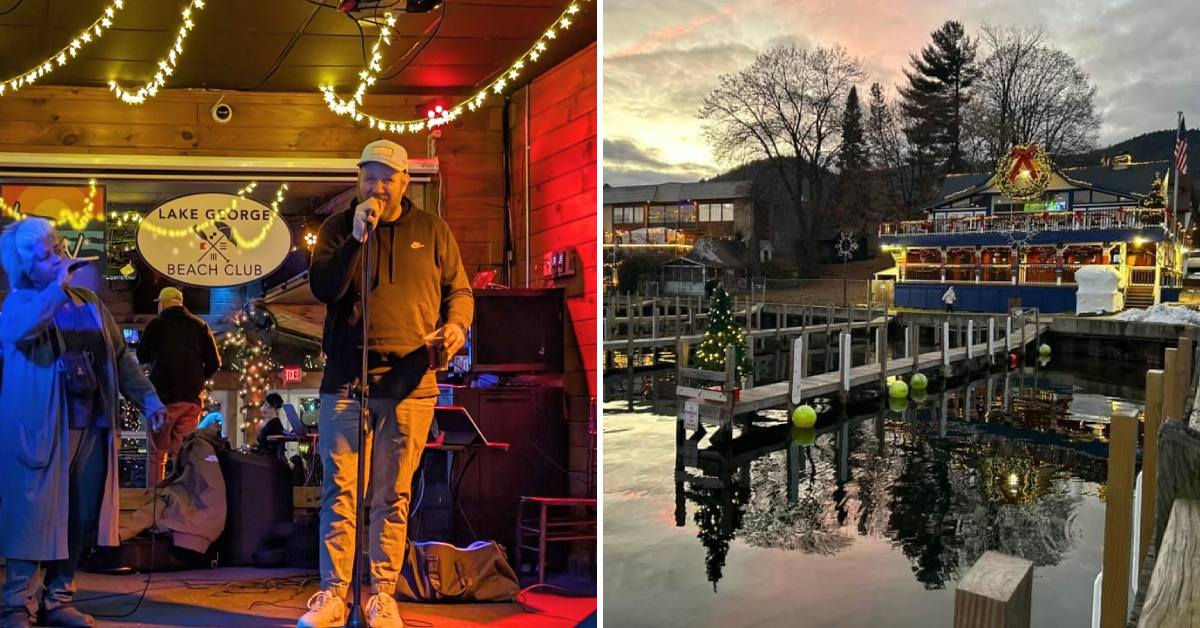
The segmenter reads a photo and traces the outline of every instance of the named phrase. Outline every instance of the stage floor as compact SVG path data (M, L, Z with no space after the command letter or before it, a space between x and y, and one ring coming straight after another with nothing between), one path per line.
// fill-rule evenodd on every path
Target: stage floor
M144 601L136 611L123 618L100 617L104 615L124 615L133 610L146 583L146 574L104 575L80 571L78 575L77 607L86 612L96 614L101 626L285 627L294 625L305 609L305 603L318 587L317 575L312 570L227 567L153 574ZM595 584L587 582L587 597L565 597L548 588L535 589L521 596L524 605L513 603L436 605L400 603L401 614L408 627L518 626L554 628L577 625L596 610ZM562 584L578 592L582 586Z

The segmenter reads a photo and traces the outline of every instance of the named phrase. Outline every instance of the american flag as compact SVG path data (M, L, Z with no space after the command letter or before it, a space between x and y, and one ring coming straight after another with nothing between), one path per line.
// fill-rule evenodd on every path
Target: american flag
M1187 151L1186 128L1184 119L1181 115L1180 120L1180 126L1177 135L1177 141L1175 146L1174 159L1177 174L1187 174Z

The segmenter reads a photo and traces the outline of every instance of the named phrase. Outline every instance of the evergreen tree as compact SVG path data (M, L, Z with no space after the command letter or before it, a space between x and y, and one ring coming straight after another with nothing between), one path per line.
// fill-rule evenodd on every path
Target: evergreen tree
M875 204L871 197L872 183L868 174L870 159L866 141L863 114L856 87L851 87L848 93L841 124L842 143L839 149L838 162L839 168L837 193L833 226L858 229L878 221Z
M698 368L716 371L724 371L725 348L730 345L734 345L736 349L737 376L739 379L752 373L752 364L747 353L747 341L745 329L737 326L733 315L730 296L723 288L717 287L713 292L711 298L708 324L696 352L696 364Z
M851 87L848 93L842 119L842 142L839 154L839 166L843 173L856 173L866 169L868 162L861 108L856 87Z
M933 43L923 48L920 55L910 55L911 69L904 70L909 84L900 88L903 111L912 120L906 131L923 168L932 170L942 166L946 172L961 172L966 166L962 149L963 112L970 97L970 88L980 74L975 58L977 44L967 36L961 22L948 21L932 34Z

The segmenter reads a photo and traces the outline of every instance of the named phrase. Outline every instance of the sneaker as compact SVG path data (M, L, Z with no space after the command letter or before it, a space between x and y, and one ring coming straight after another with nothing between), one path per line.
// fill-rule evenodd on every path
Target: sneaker
M309 598L307 605L309 611L298 620L297 628L332 628L344 626L347 620L347 607L345 601L332 591L319 591Z
M71 606L62 606L46 612L46 626L69 628L90 628L96 625L95 619L90 615L84 613Z
M404 623L401 618L395 598L391 594L377 593L369 599L366 607L367 613L367 623L369 628L403 628Z

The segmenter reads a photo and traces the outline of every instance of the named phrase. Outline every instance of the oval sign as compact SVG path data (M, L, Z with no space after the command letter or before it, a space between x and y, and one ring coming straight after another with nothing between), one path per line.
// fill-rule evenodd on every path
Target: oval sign
M291 228L269 206L255 200L232 194L206 193L183 196L167 202L145 215L138 228L137 247L142 256L152 268L176 282L201 287L228 287L241 285L263 278L278 268L292 248Z

